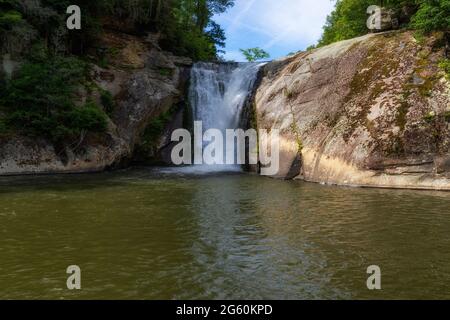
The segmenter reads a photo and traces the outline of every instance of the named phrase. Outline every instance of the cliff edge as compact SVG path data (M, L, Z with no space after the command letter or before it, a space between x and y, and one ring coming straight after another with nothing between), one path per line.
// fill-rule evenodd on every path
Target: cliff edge
M146 128L152 120L172 110L183 112L181 102L185 99L189 68L192 63L190 59L176 56L159 48L157 35L151 34L145 37L113 31L105 31L97 50L105 50L105 58L109 61L107 66L92 65L89 88L80 88L76 98L78 105L93 97L102 106L102 93L108 93L114 106L109 114L107 132L101 135L88 135L70 144L59 146L43 138L29 137L16 134L0 137L0 175L70 173L93 172L127 165L133 158L136 148L142 141ZM11 65L4 57L1 67L5 68ZM18 67L21 63L15 63Z
M256 93L254 104L258 127L264 129L281 129L281 168L277 178L293 177L319 183L359 186L450 190L450 85L443 70L439 69L439 63L445 56L445 49L442 45L442 36L438 34L421 43L416 40L411 32L391 32L380 34L375 34L341 42L269 63L265 66L263 79ZM301 158L302 166L297 165Z

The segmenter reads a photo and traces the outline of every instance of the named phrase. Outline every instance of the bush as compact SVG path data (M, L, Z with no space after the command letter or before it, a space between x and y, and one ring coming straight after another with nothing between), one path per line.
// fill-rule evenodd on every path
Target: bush
M363 0L338 0L334 11L328 16L323 35L319 42L319 46L323 46L334 42L348 39L367 34L369 31L366 26L366 22L368 18L367 9L370 5L377 5L392 9L397 12L403 11L403 15L405 14L403 9L407 8L411 11L407 16L403 22L405 26L409 26L425 34L434 31L448 31L450 24L450 0L387 0L383 1ZM409 23L409 17L412 17Z
M92 102L89 102L80 108L74 108L71 112L67 113L67 123L74 132L76 134L83 131L94 132L105 132L107 128L107 118L104 112L102 112L96 104Z
M162 40L162 46L170 50L177 55L189 57L196 61L207 61L216 59L217 55L217 50L215 45L207 35L195 29L191 30L186 30L179 26L173 25L168 31L167 29L168 34L166 38Z
M85 79L88 69L84 62L76 58L54 57L49 56L45 62L29 62L24 64L18 72L17 76L8 82L5 89L0 94L0 102L4 107L6 120L6 124L22 134L30 136L42 136L54 142L61 142L66 139L74 138L85 132L105 132L107 124L106 115L96 106L91 102L78 109L74 103L76 91Z
M450 0L419 0L420 7L417 13L412 19L411 25L415 28L426 33L434 31L448 31L450 27Z
M137 151L140 154L145 157L150 154L153 154L156 150L158 143L158 141L162 134L165 128L172 118L176 111L176 107L172 107L168 112L163 113L150 121L143 134L141 143Z
M248 62L254 62L259 60L266 59L270 58L270 55L264 50L258 47L254 48L244 49L240 49L240 51L245 57Z
M11 10L11 11L4 12L0 12L0 28L8 28L14 24L22 21L22 16L19 12Z
M331 43L356 37L368 33L366 22L368 18L367 9L370 5L375 4L370 0L338 0L335 9L327 18L326 24L324 27L324 34L319 42L319 46L327 45Z
M115 108L115 104L114 99L112 95L109 91L105 90L101 90L101 94L100 99L105 111L108 115L111 115L113 112Z
M450 79L450 59L444 59L439 63L439 67L446 73L446 77L449 81Z

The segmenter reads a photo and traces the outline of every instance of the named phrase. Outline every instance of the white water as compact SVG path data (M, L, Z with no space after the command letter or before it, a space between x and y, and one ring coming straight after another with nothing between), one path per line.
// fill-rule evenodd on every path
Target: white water
M250 63L198 63L193 66L191 73L191 84L189 92L189 98L193 113L194 121L202 121L203 132L209 129L217 129L221 130L224 136L227 129L238 129L239 127L241 113L249 93L250 94L256 80L258 71L262 64ZM220 165L208 166L196 166L190 170L205 172L230 171L239 171L241 166L235 165ZM233 150L223 150L226 152L233 152Z

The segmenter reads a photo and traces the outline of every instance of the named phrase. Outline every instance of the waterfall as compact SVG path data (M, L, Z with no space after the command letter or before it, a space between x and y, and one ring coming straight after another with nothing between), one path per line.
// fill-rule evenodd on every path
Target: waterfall
M225 137L225 129L238 129L239 127L241 113L247 98L253 89L257 77L258 71L262 64L254 63L207 63L201 62L194 65L191 72L191 84L189 92L189 99L195 121L202 121L203 131L210 129L220 129ZM217 171L240 170L240 166L235 166L217 165L203 168L207 171Z

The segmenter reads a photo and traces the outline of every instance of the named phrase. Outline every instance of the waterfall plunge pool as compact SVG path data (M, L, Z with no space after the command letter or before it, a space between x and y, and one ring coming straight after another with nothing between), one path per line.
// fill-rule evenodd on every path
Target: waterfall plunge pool
M281 181L242 173L239 166L222 166L218 165L175 168L137 168L124 171L86 175L0 177L0 299L380 299L395 299L450 298L450 193L425 191L358 189L324 186L296 181ZM213 64L199 63L194 66L191 75L190 100L196 121L202 121L204 129L238 129L241 125L241 116L245 102L254 85L260 64ZM67 266L80 266L82 291L67 291ZM380 266L382 291L369 291L366 285L368 266Z
M0 177L0 299L289 299L450 298L450 218L449 214L450 194L428 191L361 189L325 186L297 181L283 181L237 173L199 175L174 168L138 168L119 172L84 175L21 177ZM79 264L82 272L82 291L66 290L66 267ZM366 286L367 266L380 265L382 273L382 291L369 291Z

